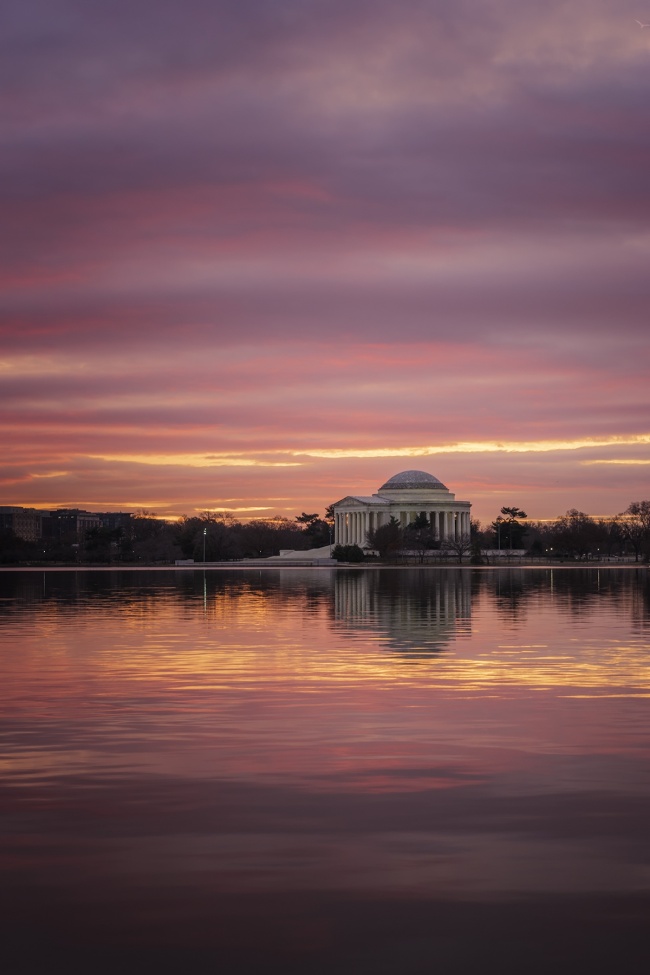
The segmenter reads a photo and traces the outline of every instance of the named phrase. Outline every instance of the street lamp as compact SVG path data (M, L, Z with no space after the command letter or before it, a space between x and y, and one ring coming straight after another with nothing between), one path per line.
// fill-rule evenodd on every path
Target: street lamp
M207 528L206 526L203 530L203 562L205 565L206 559L206 542Z

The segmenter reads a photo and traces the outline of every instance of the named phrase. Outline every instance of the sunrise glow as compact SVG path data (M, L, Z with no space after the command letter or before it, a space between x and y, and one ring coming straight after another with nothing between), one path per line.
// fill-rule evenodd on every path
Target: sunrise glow
M639 106L647 102L650 38L637 9L581 1L547 7L505 0L490 5L425 3L326 4L189 2L179 15L144 0L116 17L111 6L33 2L27 17L16 3L2 30L7 84L1 108L5 149L0 164L4 238L0 319L0 505L125 509L137 497L172 518L194 510L266 511L283 516L323 509L350 491L368 494L413 459L473 505L474 517L490 522L503 504L518 503L534 518L553 518L570 508L614 514L648 493L648 332L650 231L647 186L650 156Z

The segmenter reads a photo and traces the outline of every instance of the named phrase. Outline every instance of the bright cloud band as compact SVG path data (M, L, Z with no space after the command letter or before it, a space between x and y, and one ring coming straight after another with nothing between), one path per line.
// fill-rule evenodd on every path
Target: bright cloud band
M412 457L459 453L535 453L584 449L588 448L639 445L650 443L650 434L628 436L624 435L606 438L589 438L565 441L561 440L548 440L517 442L463 442L434 446L382 448L361 449L357 448L321 449L298 451L294 454L323 458L335 458Z

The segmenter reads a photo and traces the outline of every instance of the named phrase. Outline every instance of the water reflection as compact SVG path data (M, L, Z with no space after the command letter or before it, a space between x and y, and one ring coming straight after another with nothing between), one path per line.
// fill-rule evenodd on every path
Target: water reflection
M618 569L578 567L567 569L558 568L530 569L512 567L481 575L482 588L491 594L501 616L505 619L524 618L529 609L544 600L552 607L575 617L584 616L599 606L608 605L617 615L622 612L629 614L640 626L647 626L650 619L650 574L646 567Z
M648 570L456 569L0 573L0 868L0 936L13 973L62 966L68 971L163 970L266 972L472 971L489 956L504 971L559 971L619 962L623 943L627 971L636 941L644 947L650 894L647 814L650 802L650 658Z
M214 597L226 591L234 595L250 591L286 604L304 598L307 605L332 601L334 619L363 626L386 615L386 630L428 620L432 625L471 618L471 598L488 593L503 614L515 616L546 594L568 612L577 616L600 599L625 604L641 625L650 621L650 574L647 568L603 569L506 568L495 570L470 569L466 567L367 570L291 569L237 570L85 570L0 571L0 614L5 617L30 612L36 605L49 604L79 608L93 604L155 603L169 599L177 604L202 602L209 607Z
M340 571L335 576L334 617L337 623L350 630L356 631L365 630L379 634L383 647L405 654L437 653L445 649L453 639L470 632L472 589L472 573L458 569L412 569L378 573L354 571Z

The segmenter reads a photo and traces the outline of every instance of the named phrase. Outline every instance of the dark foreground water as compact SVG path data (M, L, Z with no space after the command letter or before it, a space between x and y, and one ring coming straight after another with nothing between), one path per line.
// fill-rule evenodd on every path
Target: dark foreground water
M500 569L0 572L0 972L171 972L404 973L645 971L650 963L650 574L647 569Z

